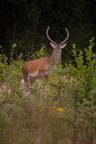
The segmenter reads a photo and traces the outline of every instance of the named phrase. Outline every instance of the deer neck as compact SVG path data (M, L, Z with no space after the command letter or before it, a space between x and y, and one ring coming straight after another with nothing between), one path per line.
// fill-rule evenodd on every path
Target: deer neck
M58 53L54 50L52 54L50 59L51 61L51 65L53 66L59 63L61 63L61 49L59 53Z

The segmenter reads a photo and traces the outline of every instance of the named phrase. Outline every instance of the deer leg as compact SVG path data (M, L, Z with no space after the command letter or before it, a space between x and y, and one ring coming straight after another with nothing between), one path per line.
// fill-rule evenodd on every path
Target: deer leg
M37 72L28 74L27 81L28 81L27 84L28 82L28 87L31 88L31 87L38 76L38 70Z
M20 88L23 89L25 88L25 82L23 78L20 83Z

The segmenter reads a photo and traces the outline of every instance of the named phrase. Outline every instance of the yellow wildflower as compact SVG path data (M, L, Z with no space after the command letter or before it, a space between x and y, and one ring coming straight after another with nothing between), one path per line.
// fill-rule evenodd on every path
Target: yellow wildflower
M53 110L57 112L64 112L64 107L54 107Z

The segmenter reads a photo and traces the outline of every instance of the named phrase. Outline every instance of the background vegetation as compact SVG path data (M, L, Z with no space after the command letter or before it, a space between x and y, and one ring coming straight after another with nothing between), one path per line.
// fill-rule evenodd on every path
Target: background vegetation
M27 59L30 55L30 53L32 53L41 47L42 43L47 45L47 41L45 32L47 27L49 26L51 27L50 34L53 39L57 41L61 41L64 39L65 35L65 27L67 27L70 33L70 40L68 43L68 48L67 48L63 51L62 58L66 60L67 61L70 59L71 55L71 50L70 50L73 43L74 43L78 44L78 48L86 47L88 43L88 41L91 37L95 37L96 33L96 4L95 0L58 0L41 0L43 1L37 0L0 0L0 44L3 48L3 52L9 57L10 57L10 52L13 44L15 43L17 47L16 52L15 50L14 58L18 58L18 54L23 53L23 58ZM50 49L49 48L46 50L50 52Z
M20 88L21 72L21 67L24 62L20 57L18 60L14 60L11 56L10 65L7 64L7 58L5 55L1 55L0 60L0 120L0 143L5 144L49 144L81 144L79 143L86 144L96 144L96 53L91 52L94 50L94 39L91 39L89 42L88 48L84 49L83 51L79 50L75 44L73 44L72 53L74 64L71 62L65 66L59 65L56 66L53 73L50 76L48 80L40 79L42 80L36 80L34 84L30 89L30 93L26 92ZM38 50L33 56L41 57L45 53L46 55L46 50L43 45L38 53Z

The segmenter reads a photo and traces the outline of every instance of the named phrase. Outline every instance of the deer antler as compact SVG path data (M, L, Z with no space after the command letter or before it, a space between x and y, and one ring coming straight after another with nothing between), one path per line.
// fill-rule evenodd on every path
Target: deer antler
M50 40L48 41L51 41L54 45L55 41L53 41L50 37L48 33L50 28L49 25L46 31L47 38Z
M65 28L66 33L67 31L67 35L66 38L59 44L63 45L69 38L69 32L67 28Z

